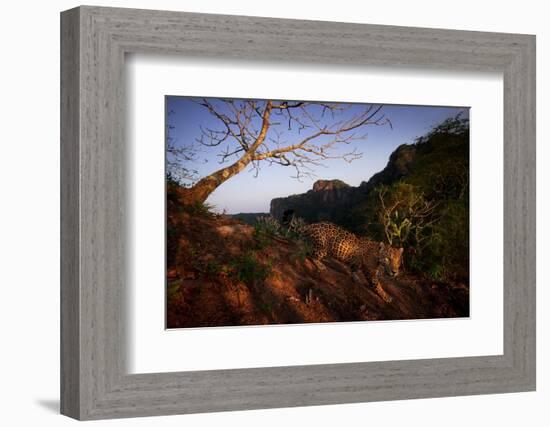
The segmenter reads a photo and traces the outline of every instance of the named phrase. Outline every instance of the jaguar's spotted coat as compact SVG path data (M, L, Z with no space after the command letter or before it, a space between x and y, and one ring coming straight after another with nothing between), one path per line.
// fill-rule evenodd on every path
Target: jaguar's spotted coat
M403 248L395 248L382 242L377 242L359 237L329 222L322 222L308 225L304 227L303 234L307 236L313 246L312 257L319 269L325 268L321 261L326 257L331 257L350 266L355 280L357 280L356 271L362 271L380 296L387 302L391 302L391 298L383 289L378 281L384 272L391 276L398 276L402 258Z

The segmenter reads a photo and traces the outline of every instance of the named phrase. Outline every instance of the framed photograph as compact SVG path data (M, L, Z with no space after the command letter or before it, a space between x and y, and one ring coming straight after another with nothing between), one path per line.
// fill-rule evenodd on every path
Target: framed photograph
M81 420L328 404L535 390L535 36L82 6L61 14L61 216L61 412Z

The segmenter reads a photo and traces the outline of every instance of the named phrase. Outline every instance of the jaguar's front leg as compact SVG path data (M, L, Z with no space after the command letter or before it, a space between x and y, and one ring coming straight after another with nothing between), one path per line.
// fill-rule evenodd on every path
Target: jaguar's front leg
M319 260L314 258L313 260L312 260L315 265L318 269L318 270L322 271L326 270L327 267Z
M375 286L375 290L378 295L387 303L391 303L393 300L393 298L384 290L380 284L381 283L377 283Z
M318 270L322 271L326 270L326 266L322 263L322 258L323 260L326 256L328 254L324 251L320 250L314 250L312 256L312 260L315 265L318 269Z
M391 303L394 299L385 291L380 283L380 278L382 274L380 267L378 268L377 268L375 272L371 274L371 276L369 280L378 296L383 299L386 303Z

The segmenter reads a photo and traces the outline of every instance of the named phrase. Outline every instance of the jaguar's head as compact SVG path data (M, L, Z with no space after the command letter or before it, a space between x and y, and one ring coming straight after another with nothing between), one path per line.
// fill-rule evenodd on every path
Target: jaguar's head
M403 248L395 248L380 241L379 250L380 262L384 267L388 275L393 276L397 276L399 272L402 262Z

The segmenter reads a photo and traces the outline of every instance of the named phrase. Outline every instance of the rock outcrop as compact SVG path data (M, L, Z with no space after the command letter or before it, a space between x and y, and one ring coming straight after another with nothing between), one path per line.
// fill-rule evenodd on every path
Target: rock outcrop
M304 194L292 195L288 197L272 199L270 207L270 214L277 219L281 220L285 217L285 213L292 212L293 214L303 218L308 222L317 222L325 220L334 220L341 210L354 204L357 194L358 188L350 186L342 181L338 180L319 180L314 183L313 188Z
M360 187L365 191L369 191L378 185L383 184L388 184L394 182L407 175L411 172L411 168L417 152L416 146L414 145L403 144L396 149L391 155L385 168L381 171L375 174L366 182L361 183Z
M414 145L404 145L398 147L391 155L385 168L371 177L367 182L363 182L357 187L351 186L340 180L319 180L314 183L312 189L305 193L286 197L273 199L270 206L270 214L281 221L289 212L311 223L325 220L337 223L345 222L344 218L349 210L366 199L369 192L378 185L391 183L408 174L415 157L416 149Z

